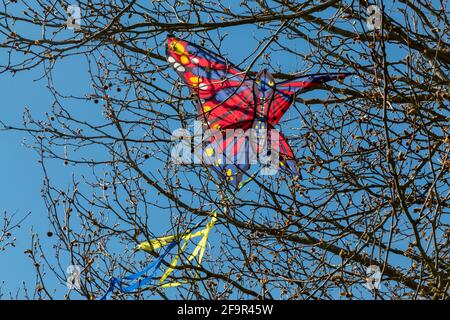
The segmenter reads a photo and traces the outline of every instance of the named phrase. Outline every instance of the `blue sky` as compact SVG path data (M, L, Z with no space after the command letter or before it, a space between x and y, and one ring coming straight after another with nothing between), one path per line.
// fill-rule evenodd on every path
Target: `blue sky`
M23 140L29 137L23 132L0 132L0 147L2 151L0 159L0 210L10 213L16 213L17 219L31 212L30 216L13 235L17 237L16 247L8 248L6 252L0 253L0 268L1 280L5 282L2 292L4 295L14 291L24 281L29 285L34 286L34 274L31 262L24 253L31 243L31 230L38 232L44 236L49 227L46 218L46 210L41 199L40 192L42 181L42 174L37 154L23 145ZM14 78L8 75L0 75L0 85L2 93L2 98L0 112L0 119L7 124L20 126L22 122L22 112L27 105L35 112L44 112L49 105L50 97L42 81L37 83L32 80L38 75L37 72L18 73ZM4 52L0 51L0 60Z
M0 159L0 212L6 211L10 214L16 214L15 221L29 213L31 215L21 224L21 228L14 231L14 235L17 239L15 247L10 247L4 252L0 252L0 278L3 283L2 290L3 298L9 297L10 291L13 295L24 281L29 289L35 288L35 272L31 261L23 251L30 249L32 232L37 233L49 250L51 250L51 241L46 234L51 229L46 208L41 197L41 191L43 176L37 153L26 146L27 142L31 137L22 131L0 131L0 147L2 151ZM30 109L31 113L38 118L43 118L50 109L54 99L47 88L47 82L45 78L41 80L43 68L39 67L25 72L20 72L13 76L9 74L0 74L0 86L2 94L0 113L0 120L9 125L17 127L22 127L22 116L25 108ZM55 80L64 95L68 93L82 95L88 91L90 83L87 72L87 66L83 67L84 59L72 56L55 68ZM74 168L69 166L65 167L60 163L51 164L52 180L62 186L69 185ZM58 289L63 295L66 290L65 286L54 279L50 286ZM87 112L88 106L82 105L79 112ZM0 59L5 59L5 52L0 50Z

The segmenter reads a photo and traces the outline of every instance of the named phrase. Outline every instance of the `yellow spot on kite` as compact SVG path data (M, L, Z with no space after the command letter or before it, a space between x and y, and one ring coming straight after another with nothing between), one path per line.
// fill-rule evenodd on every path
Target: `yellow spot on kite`
M172 41L170 45L170 49L176 53L176 54L181 55L184 53L185 53L185 49L183 45L180 43L176 41Z
M203 107L203 111L206 113L212 110L212 107L208 105L206 105Z
M203 79L202 78L197 76L192 76L194 77L190 77L190 79L189 79L194 86L198 85L199 83L203 82Z
M214 149L212 148L208 148L207 147L206 152L209 157L213 156L214 152Z
M213 129L220 129L220 125L219 124L215 124L213 127Z
M189 64L190 60L189 60L188 56L184 55L182 55L180 59L180 60L184 65Z
M271 88L274 84L274 82L273 81L269 81L268 84Z
M228 169L226 172L226 173L228 180L229 180L231 181L235 179L232 177L232 175L233 173L231 169Z

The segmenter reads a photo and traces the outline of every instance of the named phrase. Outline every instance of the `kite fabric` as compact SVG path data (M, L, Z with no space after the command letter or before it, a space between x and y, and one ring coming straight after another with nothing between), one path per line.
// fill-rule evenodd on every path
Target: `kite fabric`
M295 100L296 95L305 90L314 88L329 81L347 78L351 73L333 73L309 75L286 81L276 83L270 72L263 70L253 77L246 72L232 65L224 58L208 50L190 42L169 35L167 43L167 60L183 81L189 88L191 94L197 102L198 114L207 129L219 131L220 140L217 135L212 136L210 140L205 142L203 158L209 159L207 163L235 186L238 186L245 173L255 161L255 155L265 154L270 155L272 150L268 151L269 146L277 145L278 152L272 156L278 157L280 168L300 176L292 149L282 134L274 128ZM239 129L237 133L225 136L227 129ZM254 132L252 136L247 132Z
M105 294L97 300L108 300L112 297L113 292L116 288L123 293L132 293L149 283L155 275L164 259L171 250L178 243L175 241L171 241L168 245L166 249L158 258L154 260L144 269L136 273L122 278L118 278L112 277L110 280L110 284L109 288ZM123 286L124 281L135 282L132 284L127 286ZM148 272L149 274L145 276Z
M163 237L144 242L138 245L137 249L149 252L153 252L160 248L167 247L163 253L158 258L154 260L144 269L134 274L120 278L111 277L109 287L106 293L97 300L110 300L115 288L124 293L132 293L146 285L152 280L158 270L164 259L177 244L183 240L185 241L181 247L180 251L171 262L169 267L160 279L159 283L161 288L174 287L186 283L185 281L162 284L167 277L173 272L177 265L179 256L185 249L190 240L197 237L202 236L201 240L197 245L192 253L188 258L189 263L198 256L197 261L200 266L205 250L208 238L210 232L217 220L217 213L213 211L212 217L204 229L196 232L190 232L188 231L183 234ZM122 285L125 281L134 283L127 286Z
M210 232L217 220L217 215L214 210L212 217L204 229L196 232L187 233L154 239L150 241L139 244L138 249L149 252L174 242L178 243L179 241L184 240L184 242L180 249L179 254L173 259L168 268L160 279L160 285L162 288L173 287L186 283L186 281L175 282L163 284L164 280L173 272L177 265L180 255L186 248L190 240L197 237L202 237L201 239L193 251L186 260L190 262L197 257L197 263L200 265L205 251L208 238Z

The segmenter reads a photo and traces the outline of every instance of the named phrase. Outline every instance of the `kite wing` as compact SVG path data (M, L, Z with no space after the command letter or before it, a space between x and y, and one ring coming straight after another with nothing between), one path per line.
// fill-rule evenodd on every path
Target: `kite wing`
M292 173L301 178L301 174L297 166L297 162L293 152L289 144L283 134L278 131L272 127L270 127L269 134L269 141L275 140L279 147L279 163L280 169Z
M326 82L333 80L344 79L351 73L330 73L328 74L320 74L304 76L283 82L277 83L271 108L269 114L269 122L273 125L277 124L285 113L293 103L295 98L295 95L305 90L312 89Z
M241 180L244 171L248 170L249 166L244 159L237 159L246 155L243 137L227 137L221 133L227 129L239 129L246 130L251 128L254 117L254 107L253 80L247 77L245 72L230 64L227 60L208 50L189 42L173 37L169 37L167 45L167 59L183 81L188 87L192 95L197 98L199 115L210 129L218 131L214 133L223 137L223 139L204 141L208 145L205 151L208 157L219 157L209 164L225 179L230 181L233 185L237 186ZM225 156L220 158L220 154Z
M210 139L209 143L205 145L204 151L202 156L205 163L211 165L214 170L218 173L221 178L230 182L233 187L237 188L243 177L245 172L250 168L249 153L248 130L244 131L243 129L236 129L234 130L226 130L225 132L217 131L214 136Z
M183 81L187 84L192 95L196 97L198 101L198 112L201 117L208 126L213 129L242 128L250 128L254 116L254 99L252 90L253 80L247 77L245 72L240 70L232 65L227 60L208 50L189 42L173 37L169 37L167 44L167 59Z

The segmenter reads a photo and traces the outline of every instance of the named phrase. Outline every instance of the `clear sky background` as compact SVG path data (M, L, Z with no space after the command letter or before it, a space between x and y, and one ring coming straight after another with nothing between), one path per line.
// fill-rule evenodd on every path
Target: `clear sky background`
M13 234L17 239L15 247L10 247L4 252L0 252L0 266L1 298L15 297L18 288L25 285L31 292L35 285L35 272L32 262L24 252L31 247L31 232L37 233L50 254L52 242L56 237L48 238L46 234L51 229L46 208L41 195L41 190L43 179L43 173L38 160L38 154L33 150L25 146L27 141L30 137L26 132L14 131L0 131L0 213L6 211L10 214L16 214L15 221L30 213L30 215ZM0 74L0 90L2 97L0 101L0 120L9 125L18 127L22 126L22 116L25 108L29 108L32 114L38 118L45 118L45 113L50 111L53 99L47 87L47 79L37 80L42 77L43 68L39 67L30 71L20 72L15 75L7 74ZM87 72L87 67L83 58L71 57L56 66L54 75L57 86L62 92L83 95L89 92L90 83ZM66 167L61 163L55 163L51 168L53 181L62 186L70 185L70 177L76 168L71 166ZM48 285L58 291L58 296L62 297L67 290L65 284L54 279ZM0 61L7 58L4 51L0 49ZM81 112L90 107L83 104L79 106ZM19 297L23 297L22 290Z
M42 173L38 161L37 153L23 146L23 139L29 138L24 132L2 131L0 135L0 210L11 214L16 213L16 220L30 212L31 216L22 223L20 230L15 230L14 234L17 238L16 247L7 249L7 251L0 253L0 278L3 283L2 288L3 299L8 297L10 291L14 294L16 289L24 282L27 286L34 285L34 271L31 262L23 252L30 247L32 229L44 237L49 227L45 218L47 214L40 193L42 182ZM22 122L22 113L26 105L36 112L44 112L49 107L51 99L43 81L37 82L32 81L38 76L37 70L19 74L14 77L5 74L0 76L0 85L2 97L0 111L0 119L6 123L19 126ZM4 59L4 52L0 50L0 59Z

